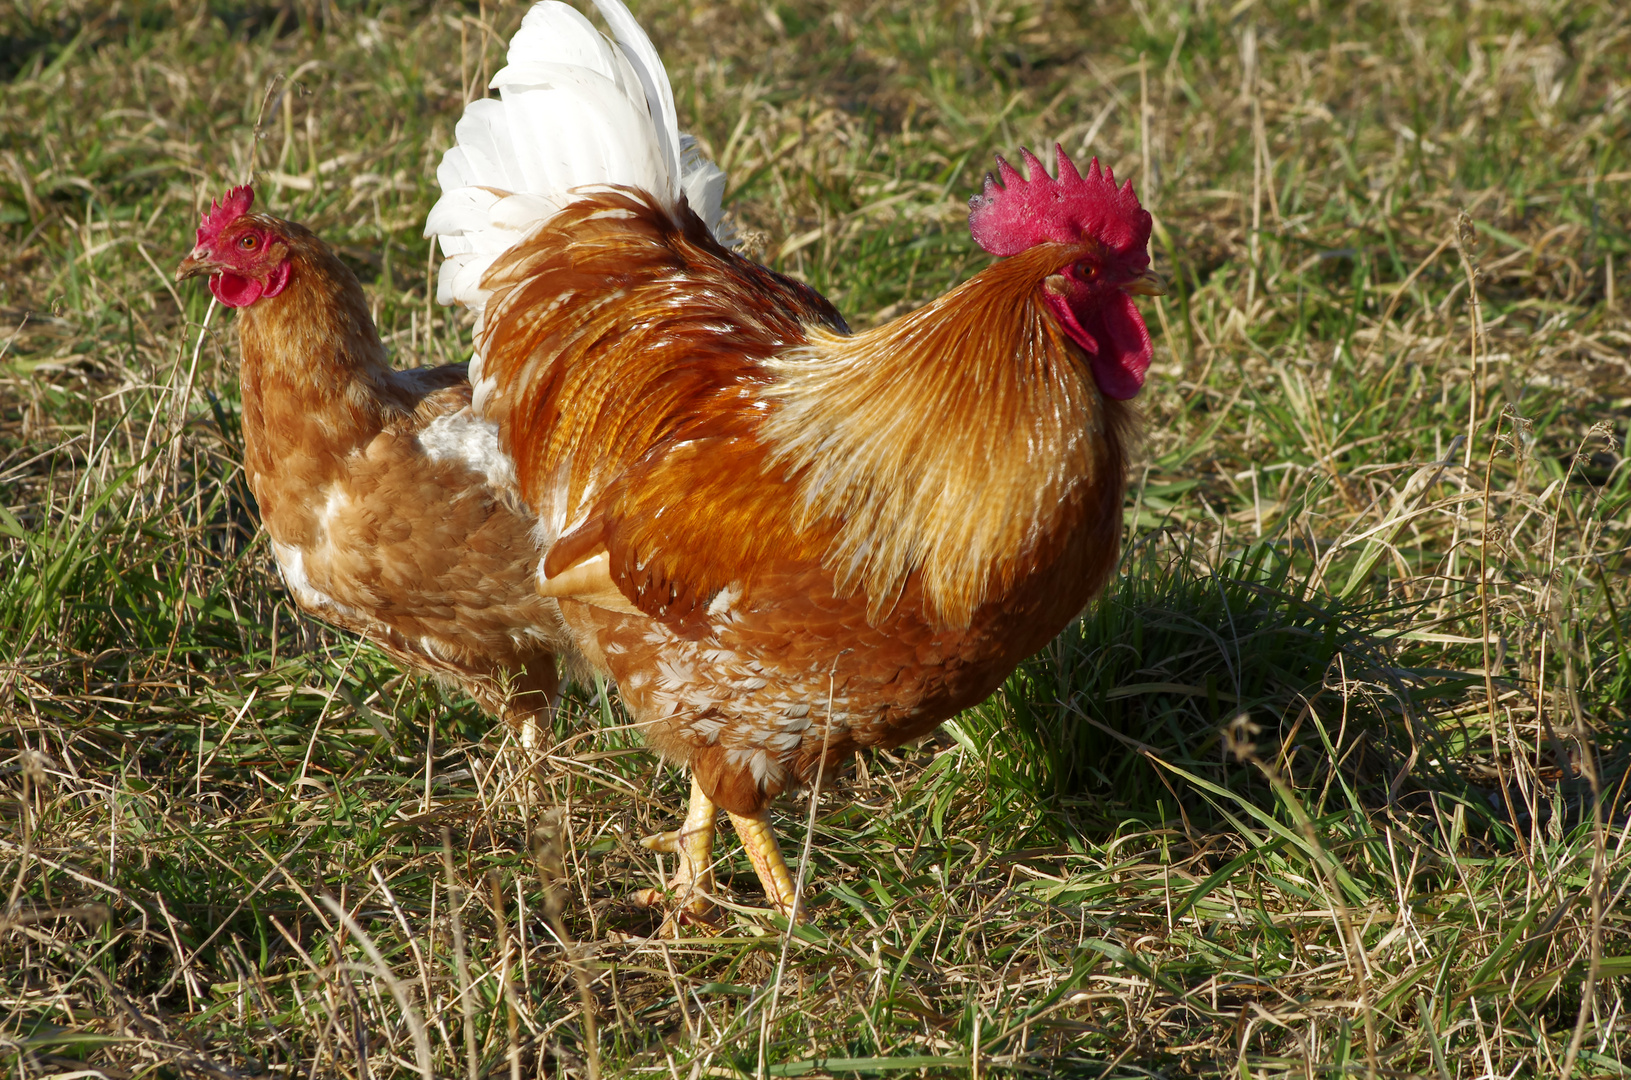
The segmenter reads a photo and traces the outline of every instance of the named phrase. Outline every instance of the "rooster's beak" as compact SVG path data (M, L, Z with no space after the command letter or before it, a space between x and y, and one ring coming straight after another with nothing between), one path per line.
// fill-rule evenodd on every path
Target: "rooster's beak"
M176 282L197 276L213 274L222 268L208 249L200 245L187 255L177 267L175 277Z
M1152 270L1146 270L1143 274L1122 286L1124 292L1135 295L1150 296L1165 296L1168 290L1165 281Z

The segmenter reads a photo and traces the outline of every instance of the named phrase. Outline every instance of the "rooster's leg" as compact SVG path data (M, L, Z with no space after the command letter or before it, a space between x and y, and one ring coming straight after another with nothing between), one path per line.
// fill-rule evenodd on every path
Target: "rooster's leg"
M803 911L797 908L794 883L781 853L766 808L751 815L729 814L769 900L778 912L795 922L802 921Z
M713 904L711 898L714 888L712 852L716 826L717 808L693 777L687 816L681 829L646 837L640 841L642 847L654 851L678 854L679 866L669 885L680 907L664 922L664 936L672 936L678 924L707 924L713 921ZM647 890L640 898L642 902L654 906L662 901L662 895L655 890Z

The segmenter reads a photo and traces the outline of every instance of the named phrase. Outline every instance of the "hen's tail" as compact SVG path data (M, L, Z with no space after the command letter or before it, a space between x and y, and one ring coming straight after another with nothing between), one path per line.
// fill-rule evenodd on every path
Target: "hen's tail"
M480 285L494 259L568 204L583 190L612 185L640 188L675 207L682 196L717 235L721 233L721 200L726 180L722 171L695 149L691 138L678 132L673 95L664 66L650 40L621 0L593 0L617 38L610 42L577 10L555 0L546 0L530 9L508 49L507 64L490 81L501 97L470 102L436 174L444 193L428 215L425 235L438 237L445 259L440 272L437 301L464 304L480 316L488 294Z

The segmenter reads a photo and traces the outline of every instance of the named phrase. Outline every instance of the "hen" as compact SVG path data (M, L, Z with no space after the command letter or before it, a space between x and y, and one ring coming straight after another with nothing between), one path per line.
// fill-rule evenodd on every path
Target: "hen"
M1020 662L1059 632L1104 585L1117 559L1135 396L1151 359L1150 337L1130 295L1163 291L1148 265L1149 214L1095 162L1082 176L1060 149L1057 181L1026 151L1028 179L1003 161L970 206L974 240L1001 260L922 309L858 334L811 288L743 258L723 242L718 206L724 178L678 131L669 80L653 46L620 0L595 0L615 44L566 4L541 2L528 13L493 84L502 97L469 104L437 174L444 192L426 223L445 251L438 296L477 313L472 412L495 425L546 552L537 576L590 664L612 678L650 745L692 772L691 806L684 827L646 843L679 854L680 919L707 919L716 808L731 816L774 907L797 919L797 899L766 809L779 792L811 785L859 747L900 745L990 694Z
M207 274L213 295L238 311L245 470L276 560L293 598L308 612L373 641L404 666L455 681L488 710L518 727L525 744L536 745L557 688L556 652L568 643L555 603L537 594L532 581L539 557L492 424L473 415L465 365L393 371L356 277L321 240L300 225L252 212L253 192L248 186L234 189L202 217L194 248L178 267L177 280Z

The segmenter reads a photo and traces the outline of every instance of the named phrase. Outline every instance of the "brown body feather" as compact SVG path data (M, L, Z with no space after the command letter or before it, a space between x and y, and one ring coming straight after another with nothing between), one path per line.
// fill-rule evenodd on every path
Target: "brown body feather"
M991 693L1019 661L1050 640L1104 585L1117 559L1132 409L1100 394L1081 354L1039 300L1045 280L1085 251L1048 243L996 264L932 305L870 332L850 336L836 310L809 289L722 249L687 209L674 217L638 193L606 193L575 203L501 258L489 274L477 406L499 424L522 491L549 541L542 591L554 596L585 657L616 679L625 702L659 750L691 767L707 796L733 813L753 814L782 789L812 779L825 745L833 759L862 746L900 744Z
M554 604L538 596L532 584L538 553L530 537L531 521L507 482L505 462L494 453L483 458L483 425L470 414L471 389L463 366L401 371L391 370L355 277L321 241L298 225L259 217L287 245L291 271L288 287L239 311L245 469L278 561L296 601L315 615L371 639L406 666L456 681L489 710L519 724L544 716L557 686L555 651L567 641ZM496 451L496 432L484 432Z

